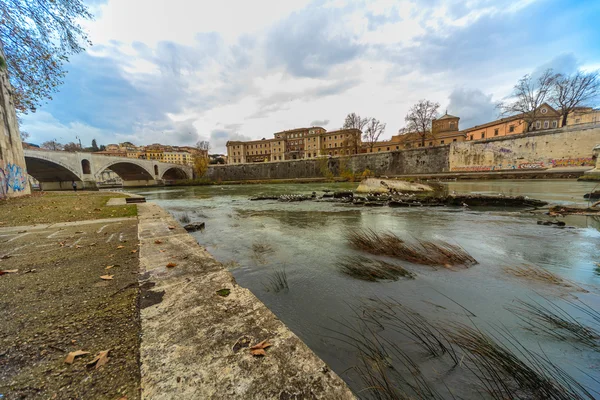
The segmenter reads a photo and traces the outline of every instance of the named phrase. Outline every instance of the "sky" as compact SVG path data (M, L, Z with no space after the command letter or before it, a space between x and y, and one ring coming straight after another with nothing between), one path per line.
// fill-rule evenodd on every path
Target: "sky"
M548 68L563 72L600 69L600 1L550 0L375 0L363 1L255 0L251 1L125 0L88 0L94 20L83 22L94 45L69 61L67 77L52 100L22 118L21 129L30 134L29 142L38 143L55 139L63 143L80 139L85 147L95 138L99 145L127 141L140 145L151 144L192 145L201 140L209 140L212 153L226 153L226 141L271 138L276 131L319 125L328 130L340 129L348 112L376 118L387 124L383 139L392 137L403 125L408 108L422 98L440 103L440 111L460 117L460 129L497 119L496 104L509 95L514 84L525 74L535 74Z

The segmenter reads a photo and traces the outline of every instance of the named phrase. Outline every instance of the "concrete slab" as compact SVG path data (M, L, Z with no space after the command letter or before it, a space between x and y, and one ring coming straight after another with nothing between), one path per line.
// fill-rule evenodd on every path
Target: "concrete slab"
M127 204L126 199L127 198L112 198L107 201L106 206L114 206L125 205Z
M142 399L355 399L344 382L248 290L239 286L230 273L195 241L170 215L154 203L138 204L140 251L140 262L142 277L141 311L142 337L141 351ZM265 356L252 356L249 347L265 340L270 343ZM227 288L230 292L224 297L216 292ZM168 268L169 262L177 265Z

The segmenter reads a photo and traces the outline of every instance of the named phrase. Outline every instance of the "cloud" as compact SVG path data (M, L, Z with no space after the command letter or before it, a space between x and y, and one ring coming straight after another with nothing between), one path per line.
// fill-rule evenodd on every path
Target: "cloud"
M223 129L215 129L210 132L209 143L210 141L211 151L219 153L226 153L226 143L229 141L248 141L253 139L242 134L237 133L235 130L225 128Z
M551 69L556 73L560 73L564 74L569 75L577 71L579 65L578 61L573 53L569 53L563 54L557 56L537 67L531 74L533 79L535 79L543 74L546 70Z
M329 119L325 119L323 120L314 120L310 122L310 126L317 126L324 127L328 125L330 121Z
M273 29L269 32L266 44L266 54L270 64L275 66L283 65L290 74L301 77L325 77L332 67L352 60L359 56L363 50L363 46L357 42L357 38L350 26L350 21L346 19L350 7L345 8L318 6L314 3L301 11L294 12L287 18L277 23Z
M486 95L480 89L456 88L451 92L447 109L449 114L460 117L459 125L461 130L468 128L491 121L497 118L497 111L491 95Z

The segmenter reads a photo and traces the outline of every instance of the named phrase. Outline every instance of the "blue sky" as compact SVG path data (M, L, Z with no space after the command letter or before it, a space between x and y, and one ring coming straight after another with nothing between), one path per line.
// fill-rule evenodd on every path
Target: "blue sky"
M578 68L589 70L600 69L600 1L523 0L519 1L491 0L450 1L446 0L381 0L361 1L257 0L250 2L223 0L215 2L176 0L96 0L88 2L96 20L85 23L94 45L85 53L71 58L65 83L53 100L23 118L22 129L31 134L30 142L39 143L53 138L66 143L80 136L85 145L94 138L101 144L129 141L139 144L160 143L186 145L208 139L214 152L224 152L226 140L269 138L276 131L317 124L329 130L339 128L350 111L380 119L388 125L384 136L388 138L404 126L404 117L409 107L421 98L437 101L443 110L460 117L462 129L498 117L494 104L509 94L512 86L523 75L550 67L561 72L572 72Z

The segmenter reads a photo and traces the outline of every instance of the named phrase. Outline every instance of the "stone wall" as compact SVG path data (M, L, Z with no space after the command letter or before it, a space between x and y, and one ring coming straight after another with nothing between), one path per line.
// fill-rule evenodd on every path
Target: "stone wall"
M539 170L557 168L586 167L592 168L597 164L592 151L600 142L600 124L587 124L579 126L569 127L546 131L471 142L459 142L451 144L449 164L451 172L473 172L507 170Z
M4 59L4 55L0 47L0 198L4 198L18 196L31 193L28 181L25 162L18 124L11 92L11 88L6 68L6 63Z
M320 178L330 176L340 176L345 173L362 174L366 169L377 175L400 175L421 173L428 174L443 172L448 172L449 145L429 148L377 153L362 154L346 157L259 163L230 165L221 165L209 166L207 177L212 180L219 181L254 180L285 179Z

